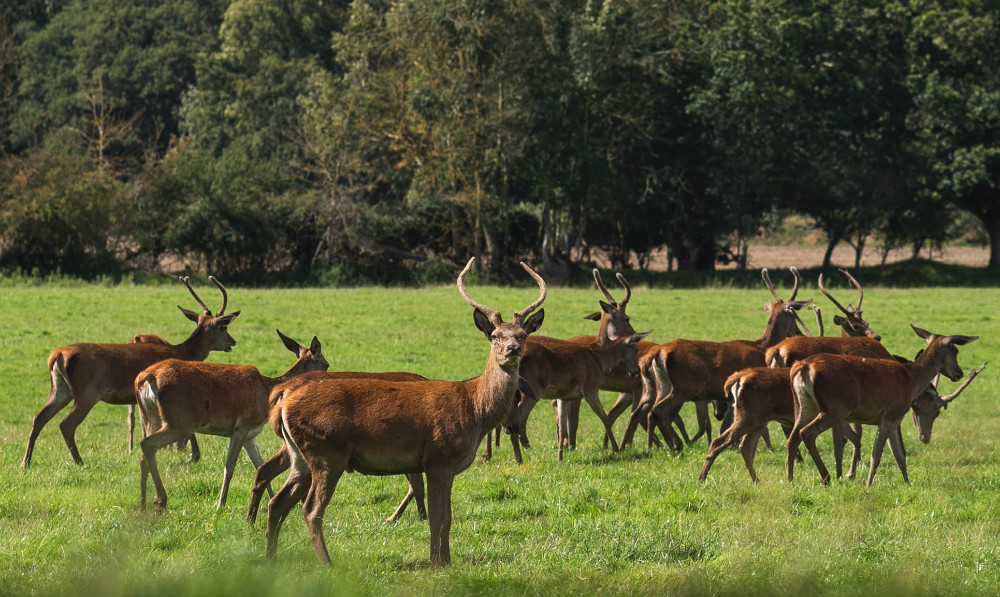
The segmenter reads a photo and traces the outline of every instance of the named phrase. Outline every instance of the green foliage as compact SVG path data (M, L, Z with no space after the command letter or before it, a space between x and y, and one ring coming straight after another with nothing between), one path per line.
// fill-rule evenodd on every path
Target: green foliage
M40 151L22 160L9 160L3 163L0 188L0 266L44 273L60 271L64 273L88 277L113 271L116 267L109 246L109 233L115 221L115 208L123 186L110 176L90 170L87 157L53 147L51 151Z
M318 564L298 509L283 526L277 563L265 563L262 519L250 528L243 521L253 472L241 455L224 512L214 510L226 441L203 435L203 461L187 465L184 453L160 452L159 462L170 501L166 514L138 513L139 454L127 452L122 407L99 404L77 432L85 466L73 466L57 428L66 408L42 431L30 470L18 467L30 423L49 391L44 361L50 349L79 341L125 341L136 332L155 333L177 342L193 327L173 306L194 303L179 283L161 286L48 285L4 289L0 373L6 399L0 403L0 479L9 490L0 495L0 589L5 593L140 595L402 595L701 594L744 595L980 595L996 593L1000 584L997 440L1000 435L995 398L1000 378L992 363L937 421L930 445L920 444L908 419L903 425L912 485L904 486L892 461L884 459L873 487L865 488L861 479L836 481L822 489L811 463L799 464L794 485L784 482L784 451L761 449L756 461L761 483L753 486L736 451L722 453L704 485L696 481L706 449L703 440L678 456L637 447L615 457L600 448L601 425L586 407L581 416L580 446L557 463L550 410L542 404L528 422L533 445L523 466L514 466L506 437L489 464L476 463L455 479L451 536L453 565L442 570L428 567L429 528L410 510L397 525L383 524L406 488L401 477L343 476L323 522L334 565L330 570ZM229 285L231 306L244 312L230 330L239 343L232 353L212 353L213 362L254 363L266 374L278 374L291 364L273 331L276 327L299 340L317 334L334 370L410 370L440 379L466 379L482 371L488 347L451 282L428 289L253 290ZM996 289L890 290L866 285L865 314L894 352L913 356L922 343L907 326L911 321L932 331L978 334L981 339L962 348L959 360L966 369L992 359L1000 348L1000 319L980 306L999 299ZM751 338L761 334L766 289L652 290L638 284L628 309L637 328L655 327L653 340ZM577 290L550 287L542 334L561 337L592 333L597 325L582 319L602 297L595 289ZM535 289L477 286L469 286L474 297L506 314L535 299ZM265 455L277 450L277 440L268 427L257 438ZM826 434L818 442L825 459L832 451ZM772 272L780 293L789 279ZM799 295L823 300L809 285ZM690 317L692 304L710 317ZM864 447L867 453L873 435L868 427ZM310 313L308 323L288 314Z

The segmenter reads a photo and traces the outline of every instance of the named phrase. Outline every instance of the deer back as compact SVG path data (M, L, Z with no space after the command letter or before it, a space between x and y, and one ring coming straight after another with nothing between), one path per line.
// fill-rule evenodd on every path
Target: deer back
M881 343L873 338L863 336L855 337L817 337L795 336L782 341L767 350L764 357L769 366L788 367L808 356L824 353L829 354L843 354L863 357L888 359L892 356Z
M790 368L754 367L735 372L725 381L725 396L733 401L735 417L745 420L751 416L762 421L778 420L792 423L794 419L794 396L790 379Z

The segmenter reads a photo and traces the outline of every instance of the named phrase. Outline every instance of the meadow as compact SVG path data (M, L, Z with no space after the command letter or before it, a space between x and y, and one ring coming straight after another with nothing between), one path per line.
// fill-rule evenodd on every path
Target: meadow
M533 446L521 467L514 464L506 437L490 463L476 463L455 480L450 568L429 567L429 532L412 507L396 525L383 523L406 491L402 477L344 476L326 513L325 530L333 567L319 565L297 507L283 526L276 563L265 561L263 522L249 528L244 519L254 470L242 454L224 511L213 508L221 481L226 439L202 436L202 460L191 465L183 452L163 451L158 459L170 501L166 513L138 512L139 453L127 453L125 407L98 404L76 434L85 466L73 465L58 429L66 408L41 433L30 469L20 467L31 420L47 398L49 381L44 362L50 349L81 341L126 342L135 332L155 333L179 343L193 328L174 305L197 309L183 285L48 285L3 287L0 308L0 501L0 593L23 595L334 595L499 594L744 595L997 594L1000 590L1000 439L999 289L865 289L865 316L892 352L912 358L923 343L909 328L909 322L934 332L981 335L979 340L961 349L959 361L966 371L990 360L990 365L937 421L930 445L920 444L908 416L902 423L912 485L906 486L887 450L872 488L863 487L873 431L866 428L861 471L855 480L835 480L824 489L811 462L798 464L795 484L786 483L780 430L770 426L777 450L757 455L758 485L752 484L736 451L721 455L704 485L696 480L708 445L703 439L677 457L664 449L645 450L644 441L616 456L600 448L600 421L584 406L578 449L557 463L552 412L544 403L533 413L528 427ZM434 378L465 379L481 373L489 347L454 285L416 289L230 289L230 309L243 311L229 330L239 343L231 353L212 353L210 361L257 364L264 374L279 375L294 361L275 335L275 327L304 344L317 334L333 370L412 371ZM750 289L671 290L636 287L628 310L636 330L654 329L651 340L757 338L764 329L767 291L762 284ZM597 325L581 318L598 308L599 290L552 288L544 305L546 316L540 334L561 337L594 333ZM535 300L537 289L482 286L469 283L471 296L507 315ZM811 282L798 296L816 299L830 322L835 309ZM280 444L269 428L257 438L266 459ZM210 308L218 307L218 293L203 283L196 287ZM771 272L780 295L787 296L789 276ZM833 290L842 303L855 300L853 290ZM824 455L831 455L829 432L819 442Z

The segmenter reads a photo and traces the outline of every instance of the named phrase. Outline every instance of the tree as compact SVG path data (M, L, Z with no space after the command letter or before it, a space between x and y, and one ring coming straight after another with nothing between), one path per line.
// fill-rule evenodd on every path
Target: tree
M993 4L927 0L918 4L920 11L915 17L910 45L914 62L908 85L915 98L915 107L909 119L910 126L918 137L932 176L927 181L941 196L973 214L981 220L989 236L990 252L989 266L1000 266L1000 78L1000 10Z

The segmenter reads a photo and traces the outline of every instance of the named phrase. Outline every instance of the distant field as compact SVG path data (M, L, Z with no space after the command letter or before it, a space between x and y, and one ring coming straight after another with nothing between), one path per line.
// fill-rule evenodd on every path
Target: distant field
M799 464L794 485L784 482L784 452L762 452L756 460L762 483L752 486L737 452L722 454L705 485L695 481L707 447L703 440L679 456L635 446L619 456L601 450L598 419L583 407L580 449L556 463L551 408L541 404L528 423L534 446L520 468L513 463L506 438L491 464L475 464L455 480L451 568L429 569L429 530L410 510L397 525L382 524L406 490L402 477L344 476L326 514L325 529L334 567L320 567L297 508L283 526L277 564L265 563L263 524L249 529L243 521L253 470L242 455L224 512L212 508L220 482L226 440L204 437L202 462L186 465L183 454L165 451L159 459L170 502L164 515L138 513L139 457L126 451L125 408L99 404L76 434L86 466L73 465L58 429L64 410L42 431L30 470L19 467L31 421L48 394L45 357L52 348L78 341L125 341L136 332L156 333L179 342L192 328L174 305L196 308L180 284L155 287L4 287L0 320L0 485L0 594L211 595L615 594L916 595L979 595L1000 593L1000 361L1000 290L958 288L910 290L869 288L865 298L865 315L893 352L912 357L923 344L908 327L910 322L934 332L981 335L959 355L965 370L992 361L985 371L938 421L930 445L921 444L908 417L903 426L912 486L905 486L888 452L870 489L859 479L822 488L812 463ZM419 289L230 290L230 308L244 311L230 329L239 344L231 354L213 353L212 361L257 364L265 374L278 375L292 360L275 335L275 327L303 343L318 334L333 370L409 370L435 378L464 379L481 373L488 347L454 286ZM759 284L751 289L651 290L637 286L629 310L636 329L654 328L651 340L756 338L763 331L766 290ZM541 334L563 337L594 332L597 325L581 317L597 308L598 290L551 288ZM507 315L534 300L535 289L484 287L471 283L472 296ZM277 449L278 441L267 428L259 438L265 457ZM798 296L815 298L830 319L835 308L812 287ZM787 295L787 272L772 274L780 294ZM198 289L211 308L218 305L210 286ZM865 475L872 431L868 429L861 478ZM828 433L820 449L830 454Z

